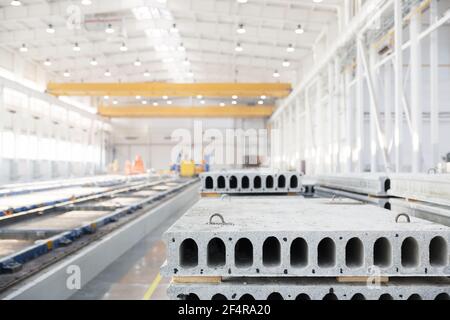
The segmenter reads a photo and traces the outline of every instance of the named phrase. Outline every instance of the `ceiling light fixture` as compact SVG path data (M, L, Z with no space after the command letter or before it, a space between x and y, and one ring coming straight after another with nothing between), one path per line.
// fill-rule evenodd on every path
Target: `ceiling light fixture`
M142 65L142 61L141 63L140 59L138 59L134 62L134 66L139 67Z
M14 0L10 2L11 6L17 6L15 7L20 6L21 6L22 2L21 4L21 1L17 0Z
M172 105L172 101L170 100L168 100L167 103L168 105Z
M260 105L263 105L265 103L263 102L265 101L262 100L258 101L259 106Z
M124 52L128 51L128 48L125 43L122 43L121 48L120 46L120 51Z
M267 96L266 95L262 95L260 98L262 99L260 100L266 100L267 98Z
M302 26L302 25L299 24L296 29L295 32L297 34L303 34L305 32Z
M243 50L243 48L240 43L238 43L235 48L235 51L238 52L242 52Z
M109 96L104 96L104 100L109 100Z
M280 76L280 74L276 69L273 74L274 79L275 78L279 78Z
M203 105L206 103L205 100L201 100L200 103Z
M136 98L137 100L141 100L143 98L139 95L137 95Z
M63 76L67 78L68 76L69 78L71 74L70 73L67 69L63 74Z
M178 51L182 52L186 51L186 49L183 44L182 42L178 47Z
M108 24L107 28L105 30L106 33L111 34L115 32L114 28L113 28L112 24Z
M91 5L92 3L92 1L90 0L82 0L81 3L82 5L87 6Z
M44 62L44 65L48 67L52 65L51 61L48 59L47 58Z
M22 45L19 50L21 51L19 52L24 52L22 53L28 52L28 48L27 48L26 44L22 44Z
M159 105L158 102L153 102L153 106L158 106Z
M90 64L93 66L97 66L98 64L97 60L94 58L90 61Z
M237 0L238 3L243 4L247 3L249 1L247 0Z
M189 76L187 77L193 77L194 75L195 74L191 71L189 71L187 75Z
M246 29L244 28L244 24L239 24L237 31L238 34L242 34L246 33Z
M225 103L221 102L220 105L222 107L226 106L225 105Z
M289 67L290 66L290 62L286 59L282 62L282 66L285 67Z
M118 101L117 100L113 100L113 104L116 105L118 104Z
M168 100L168 96L165 95L161 98L164 100Z
M237 100L238 98L238 96L237 95L233 95L232 98L233 100Z
M176 25L177 24L173 24L170 30L171 33L178 33L179 31Z
M291 53L295 51L295 49L293 45L291 44L289 44L286 50L287 52Z
M106 70L104 74L106 78L107 77L110 77L111 76L111 72L108 70Z
M202 98L203 100L203 96L201 95L197 95L197 99L201 100Z
M46 32L50 34L54 34L55 32L55 30L52 24L49 24L46 30Z
M190 60L189 62L188 58L185 58L185 60L183 62L184 65L186 66L190 65Z
M150 75L149 71L145 71L144 73L144 77L149 77Z
M145 100L143 100L142 103L143 105L147 105L148 102Z
M81 50L81 48L78 43L75 43L73 49L73 51L78 52L82 51Z
M233 100L232 103L233 105L237 105L237 101Z

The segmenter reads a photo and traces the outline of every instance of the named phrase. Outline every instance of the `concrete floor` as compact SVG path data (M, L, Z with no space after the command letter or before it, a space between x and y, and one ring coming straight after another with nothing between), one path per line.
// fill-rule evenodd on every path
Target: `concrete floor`
M122 256L90 282L82 289L72 296L72 300L140 300L144 299L151 300L163 300L167 299L166 290L170 282L170 278L160 278L159 274L161 265L166 261L166 251L164 243L161 241L162 235L172 224L182 216L184 212L180 213L173 215L153 231L137 245Z

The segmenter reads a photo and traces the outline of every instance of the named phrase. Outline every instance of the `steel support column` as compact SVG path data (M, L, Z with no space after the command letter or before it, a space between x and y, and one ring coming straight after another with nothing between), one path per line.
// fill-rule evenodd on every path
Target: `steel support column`
M434 168L440 160L439 157L439 72L438 68L439 62L439 39L438 28L430 34L430 110L431 114L430 119L431 141L431 150L432 160L431 164ZM438 0L431 0L430 9L430 26L434 25L438 20Z
M411 72L411 120L413 129L412 142L412 153L411 158L412 162L411 164L413 174L421 171L421 166L422 134L422 88L421 86L422 82L422 71L421 73L422 66L421 43L419 37L418 37L421 30L421 10L415 8L411 17L410 28L411 49L410 50L411 58L410 56Z
M403 124L402 99L403 95L403 53L402 49L403 39L403 25L402 0L394 1L395 38L395 127L394 131L395 161L395 172L399 173L402 169L401 156L401 146L400 144L402 136Z

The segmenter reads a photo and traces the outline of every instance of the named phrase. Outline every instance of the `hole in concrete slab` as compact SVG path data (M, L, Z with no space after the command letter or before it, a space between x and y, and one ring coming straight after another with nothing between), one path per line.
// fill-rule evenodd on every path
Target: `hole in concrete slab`
M278 188L285 188L286 186L286 179L284 175L280 175L278 179Z
M384 184L384 190L385 192L389 191L391 187L391 183L390 179L386 179L385 183Z
M292 267L303 267L307 266L308 262L308 246L306 241L302 238L297 238L292 242L290 250L290 262Z
M205 183L205 189L213 189L213 178L208 176L207 178L206 176Z
M281 248L280 243L278 239L274 237L270 237L265 240L265 241L263 245L263 262L264 266L271 267L280 265L281 261Z
M422 297L418 294L413 294L406 300L422 300Z
M261 178L260 176L256 176L254 179L254 188L256 189L260 189L262 187L262 183Z
M403 241L401 249L401 256L402 266L406 268L410 268L417 267L419 264L419 250L417 241L413 238L412 237L408 237Z
M193 239L185 239L181 244L179 250L179 255L180 265L183 267L190 268L194 267L198 265L198 247L196 243Z
M331 293L330 293L326 295L325 295L322 300L329 301L334 300L338 300L337 296L335 294Z
M300 301L307 301L311 300L310 296L306 294L303 293L298 295L297 296L295 300Z
M392 261L392 250L391 245L388 239L386 238L378 238L374 244L373 254L374 256L374 265L380 267L388 267L391 265Z
M241 238L243 239L238 240L235 246L235 263L236 267L240 268L244 268L252 266L253 262L253 246L250 240L246 238Z
M450 300L450 296L446 293L442 293L438 295L437 295L434 300Z
M255 299L252 295L248 294L244 294L239 300L244 301L254 301Z
M237 189L238 185L238 182L236 177L235 176L231 176L230 181L230 189Z
M284 299L281 294L277 292L274 292L270 294L267 298L267 300L284 300Z
M291 176L290 181L290 188L297 188L298 186L298 180L297 176Z
M268 189L272 189L274 186L274 180L272 176L268 176L266 179L266 188Z
M224 295L220 294L215 294L211 299L211 300L216 301L224 300L228 300Z
M360 267L363 265L364 259L364 247L362 241L358 238L354 238L350 239L347 243L346 248L346 263L347 267L354 268Z
M218 183L218 188L221 189L225 189L226 184L225 179L223 176L219 176L218 178L217 185Z
M214 238L208 243L207 252L207 263L209 267L220 267L225 265L226 254L226 250L224 242L220 239L218 238Z
M181 294L176 297L180 300L195 301L196 301L200 300L198 296L197 295L193 293L190 293L186 295L182 294Z
M379 300L394 300L392 296L391 295L386 293L387 294L382 294L379 298Z
M442 237L438 236L431 240L429 247L429 251L430 263L433 266L446 266L448 263L448 254L447 243Z
M353 296L351 299L352 300L356 300L354 301L361 300L366 300L365 296L363 295L364 294L358 293L354 295Z
M390 210L391 210L391 205L388 201L384 206L385 209Z
M319 243L318 248L318 266L326 268L335 266L336 260L336 253L335 244L333 240L329 238L325 238Z
M242 177L242 179L241 183L242 189L248 189L250 184L249 179L247 176L243 176L245 177Z

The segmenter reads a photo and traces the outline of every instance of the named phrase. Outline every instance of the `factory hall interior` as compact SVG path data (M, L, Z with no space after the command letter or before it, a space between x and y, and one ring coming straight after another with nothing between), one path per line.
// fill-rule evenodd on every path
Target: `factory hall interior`
M450 0L0 0L0 300L67 300L73 303L89 300L148 300L149 304L197 305L215 300L249 306L257 300L267 316L274 300L450 300Z

